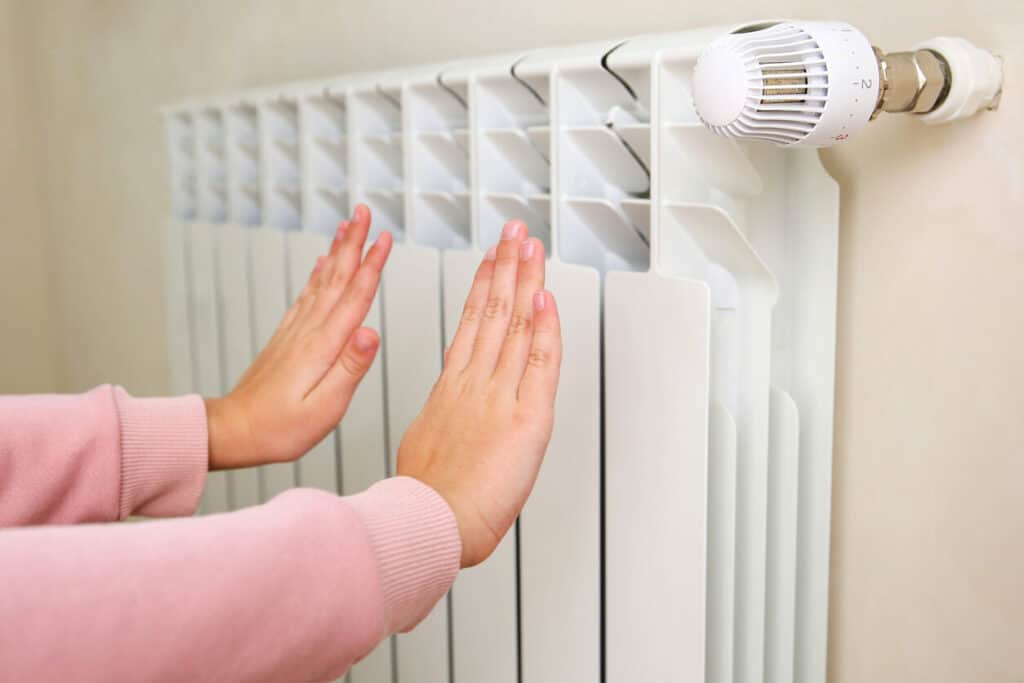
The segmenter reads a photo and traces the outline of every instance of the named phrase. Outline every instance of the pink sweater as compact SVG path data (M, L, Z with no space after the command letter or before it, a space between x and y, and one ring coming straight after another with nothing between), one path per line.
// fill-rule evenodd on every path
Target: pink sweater
M205 406L198 396L164 399L136 399L117 387L103 386L83 395L0 397L0 527L54 525L0 530L0 679L14 681L314 681L335 679L389 634L413 628L449 588L458 570L461 549L455 519L439 494L414 479L399 477L381 481L363 493L343 498L320 491L297 488L263 505L215 516L188 518L197 506L208 465ZM133 514L185 518L138 523L108 524Z

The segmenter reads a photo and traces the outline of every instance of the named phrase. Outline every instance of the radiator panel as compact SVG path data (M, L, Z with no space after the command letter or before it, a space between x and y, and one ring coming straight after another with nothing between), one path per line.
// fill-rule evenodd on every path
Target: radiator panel
M452 662L454 679L462 681L481 680L515 683L517 679L518 608L516 587L517 560L516 533L514 528L501 542L491 556L479 565L461 572L451 592L453 653ZM444 325L446 347L450 345L458 326L465 300L483 255L478 251L445 251L443 259Z
M252 231L250 238L250 254L251 260L250 283L253 300L253 325L256 347L262 349L274 334L288 307L286 261L286 241L284 231L270 227L261 227ZM294 463L278 463L261 466L262 494L265 501L294 486L296 467Z
M423 406L440 372L443 349L442 337L441 272L440 253L434 248L400 244L393 247L388 271L383 284L383 319L386 336L384 349L386 361L386 391L390 454L390 473L396 473L396 459L402 437ZM443 683L449 679L448 635L449 631L448 602L446 598L441 600L413 632L396 636L398 680L421 680L425 683Z
M609 680L655 681L704 679L705 557L709 371L709 297L704 284L646 274L611 273L606 284L605 303L606 500L605 515L606 540L607 662ZM645 332L657 328L657 336Z
M193 387L189 293L190 269L188 265L187 225L175 220L169 219L164 221L162 234L163 240L165 303L167 319L170 379L170 390L177 395L189 393Z
M297 463L297 484L301 486L317 488L336 493L340 492L341 471L339 467L339 456L336 430L332 430L324 439L310 449ZM313 232L302 231L289 233L287 246L289 283L289 301L296 300L305 287L318 257L329 250L332 238Z
M251 227L228 223L217 228L217 279L218 312L220 319L222 369L223 378L222 391L226 394L237 384L253 359L252 304L249 286L249 235ZM228 476L231 483L232 507L236 509L259 504L261 487L259 468L246 468L229 472Z
M546 285L557 299L565 348L571 350L563 359L552 438L534 489L520 518L521 554L520 558L523 666L523 681L597 680L600 674L601 516L601 297L599 273L594 269L552 260L548 265Z
M217 244L214 229L206 223L197 222L187 226L191 317L192 323L192 353L194 376L193 391L205 397L214 397L221 394L221 368L219 323L217 313ZM231 507L227 472L208 472L201 503L201 512L206 513L227 512Z

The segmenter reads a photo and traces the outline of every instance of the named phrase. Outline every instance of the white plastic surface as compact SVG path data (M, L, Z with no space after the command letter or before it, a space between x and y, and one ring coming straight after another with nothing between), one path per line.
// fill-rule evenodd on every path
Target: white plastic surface
M705 680L709 683L727 683L733 681L733 654L735 593L736 522L737 430L735 421L721 402L713 400L710 406L708 432L708 463L706 577L706 659Z
M165 296L167 313L169 360L171 375L171 391L176 395L187 394L193 390L193 386L189 299L188 288L189 279L187 229L186 225L174 219L169 219L164 222L163 238Z
M405 431L419 413L440 373L442 350L441 254L437 246L445 246L458 239L461 228L468 232L468 215L463 227L448 223L419 192L452 193L465 186L465 168L451 165L455 139L438 141L415 136L421 132L440 132L463 128L455 100L432 79L416 87L384 79L354 89L350 101L350 148L352 201L368 203L375 215L374 237L384 228L392 231L396 239L382 284L381 300L384 335L383 352L389 452L389 474L395 474L397 452ZM413 632L396 636L394 645L397 680L448 681L450 676L449 601L444 597ZM436 153L439 142L442 150L440 159ZM417 228L420 240L411 239Z
M269 226L253 229L250 235L250 282L252 302L254 345L256 349L262 349L270 339L288 308L286 266L286 239L284 231ZM261 471L263 501L269 500L280 493L295 486L296 465L292 463L279 463L262 466Z
M836 334L836 289L838 262L839 189L835 181L824 172L817 154L810 150L789 155L764 148L756 160L764 176L777 180L767 186L754 209L784 216L765 224L775 230L751 231L751 239L771 269L784 273L775 310L773 337L773 385L785 391L795 401L799 414L799 480L796 599L796 633L792 644L796 682L812 682L825 680L828 628L830 521L832 480L831 472ZM771 172L773 168L785 170L785 176Z
M235 386L253 360L252 305L249 289L249 234L253 228L229 223L215 228L217 241L218 309L222 355L222 392L227 393ZM259 504L262 500L259 468L246 468L229 472L228 476L231 482L232 506L236 509Z
M708 404L707 400L709 324L708 291L703 284L642 273L611 272L607 277L605 303L605 378L606 452L605 479L607 679L654 682L658 681L702 681L704 676L705 532ZM658 328L657 336L645 333Z
M340 454L342 495L350 495L364 491L375 483L387 477L390 457L387 445L386 412L383 350L379 350L377 357L367 372L352 398L338 431L338 447ZM392 683L394 638L391 637L382 642L364 658L353 665L348 674L348 683ZM383 332L380 298L378 294L363 324Z
M281 93L268 96L260 103L258 116L260 141L260 192L262 208L262 222L267 225L288 229L298 228L301 222L302 194L299 180L301 152L299 137L299 109L295 97Z
M523 62L523 74L534 74L534 83L547 85L541 92L550 108L550 131L544 157L551 160L551 241L546 286L558 300L565 351L554 428L546 459L521 519L522 648L524 681L599 680L602 668L602 609L595 597L602 594L602 405L601 274L606 260L595 252L568 248L575 244L566 229L581 229L628 250L636 240L621 207L607 198L618 198L622 184L641 190L648 184L647 176L605 124L602 114L589 108L594 100L608 97L607 84L613 80L599 68L599 61L610 45L597 45L579 52L574 63L585 70L566 77L558 68L548 76L533 59ZM605 221L586 226L586 216L592 213ZM569 155L579 160L578 168L564 162ZM574 222L568 227L560 217L572 215ZM610 172L605 163L622 164ZM571 192L573 200L557 201ZM597 81L590 80L596 66Z
M378 356L368 371L353 397L339 430L339 439L342 467L342 494L349 495L363 491L374 483L387 477L389 455L387 447L384 388L384 360L380 350ZM392 683L392 654L395 638L385 640L363 659L354 664L348 675L350 683ZM363 324L378 330L383 330L379 295Z
M190 220L195 218L197 206L197 167L195 150L196 142L194 119L188 107L165 114L165 141L170 168L171 215L181 220Z
M221 395L223 382L218 287L218 243L216 229L227 218L227 205L225 127L223 111L218 105L197 107L191 114L187 157L194 165L185 174L189 179L196 221L188 227L188 240L190 277L192 358L194 366L194 391L208 397ZM231 492L228 472L208 472L200 509L205 513L223 512L231 508Z
M337 493L341 490L340 484L342 472L339 466L339 457L336 431L331 431L323 440L311 448L297 463L297 485L305 487L313 487ZM287 233L287 246L289 282L289 302L294 301L306 285L311 271L318 257L328 252L332 238L322 234L303 231Z
M794 680L794 660L796 592L796 569L798 534L799 467L799 418L797 406L786 392L773 388L771 396L771 438L769 446L769 489L771 493L768 512L768 541L765 663L764 680L768 683L782 683Z
M703 121L715 132L730 137L763 139L781 145L820 147L843 141L866 125L874 109L879 94L878 63L870 43L858 30L842 22L786 21L722 36L707 46L701 54L693 73L693 94L695 106Z
M516 534L514 528L500 543L492 555L483 564L461 571L451 592L453 649L453 674L456 681L482 681L517 683L517 600L516 583L517 561ZM474 274L483 257L482 252L475 251L449 251L444 254L444 313L446 346L453 339Z
M689 256L700 256L707 260L708 280L712 285L712 299L718 316L721 310L734 328L730 361L737 372L735 414L738 432L744 436L737 444L736 582L735 587L735 676L741 681L755 681L760 678L763 659L766 541L765 519L767 502L771 311L777 293L774 279L735 223L718 207L693 206L666 202L665 228L686 231L695 249ZM715 281L724 277L731 281L721 286Z
M469 103L475 96L463 71L453 67L435 78L403 87L403 119L406 138L406 211L408 235L412 243L442 250L443 327L446 340L454 333L473 274L482 256L480 250L464 251L475 238L471 231L472 206L469 190L473 169L473 142L469 137ZM455 681L491 680L496 683L517 681L516 535L510 532L488 560L460 574L450 596L452 649L451 656L452 675Z
M299 129L302 170L302 225L304 230L332 236L342 218L348 214L347 178L347 138L345 92L326 87L312 90L299 100Z
M601 608L601 417L601 287L597 270L552 259L548 265L546 287L557 297L565 347L572 350L563 359L554 430L540 474L520 519L520 570L523 666L523 682L548 683L570 680L597 681L600 674Z
M705 598L710 321L708 287L702 282L681 279L662 269L657 257L662 247L661 228L652 213L660 194L655 174L645 187L605 173L603 186L577 176L572 166L562 167L558 178L589 194L600 188L603 201L586 203L572 197L563 203L580 228L588 228L618 259L605 259L604 297L604 394L605 662L607 679L640 681L703 680L705 669ZM618 112L631 112L632 122L611 116L611 127L645 164L629 159L646 176L659 168L660 112L656 64L628 53L628 43L603 61L625 86L600 69L576 70L560 82L559 117L562 121L583 119L586 109L578 105L599 100ZM558 225L559 247L569 255L572 236ZM603 206L603 213L580 211L587 206Z
M215 397L222 394L219 326L217 311L216 241L212 226L202 222L188 224L188 253L191 319L192 323L192 355L194 376L193 391L207 397ZM221 471L208 473L201 503L201 511L206 514L228 511L231 506L227 473Z
M386 335L384 349L386 361L386 389L390 455L390 472L394 473L398 448L405 431L419 413L440 373L442 352L442 310L440 292L440 254L436 248L396 244L393 248L383 286L383 318ZM422 681L426 683L446 683L449 677L448 637L449 627L447 599L442 599L414 631L396 637L398 677L400 681Z

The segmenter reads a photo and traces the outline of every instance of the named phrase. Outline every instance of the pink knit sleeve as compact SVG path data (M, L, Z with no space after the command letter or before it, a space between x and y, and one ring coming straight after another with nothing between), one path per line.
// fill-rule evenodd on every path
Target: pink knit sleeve
M440 495L414 479L395 478L382 481L361 494L346 498L308 489L291 490L262 505L216 516L135 523L11 529L0 533L0 660L4 680L59 681L317 681L337 678L388 634L411 628L449 588L458 570L461 548L454 516Z
M129 515L174 516L191 514L195 509L204 484L208 458L205 408L200 396L141 399L131 397L122 388L105 385L81 395L0 396L0 526L121 520Z

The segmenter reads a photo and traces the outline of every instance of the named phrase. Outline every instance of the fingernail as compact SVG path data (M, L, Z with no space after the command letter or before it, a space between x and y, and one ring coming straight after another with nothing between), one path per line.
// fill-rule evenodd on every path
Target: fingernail
M545 291L542 290L535 293L533 297L533 303L535 311L542 311L546 306L546 296Z
M358 329L355 334L354 344L357 350L364 353L371 351L375 344L375 338L368 330Z
M339 224L336 235L339 239L344 236L345 232L346 232L349 225L349 221L343 221Z
M317 258L313 271L315 273L320 270L325 259L322 255Z
M521 246L520 251L521 260L527 261L533 257L535 250L535 244L532 240L528 240L523 242Z
M492 246L485 254L485 260L492 261L496 259L496 247Z
M511 221L504 226L502 233L502 240L517 239L521 233L522 227L522 223L518 221Z

